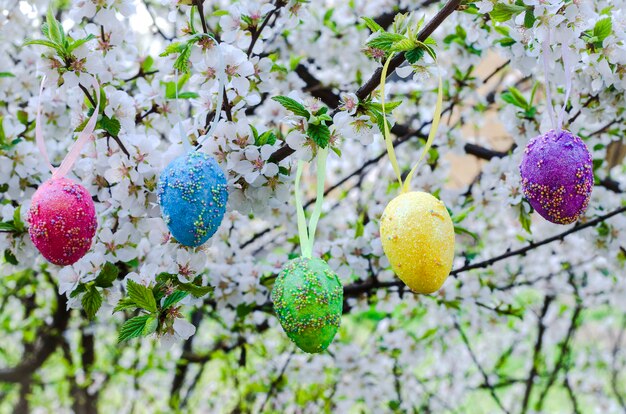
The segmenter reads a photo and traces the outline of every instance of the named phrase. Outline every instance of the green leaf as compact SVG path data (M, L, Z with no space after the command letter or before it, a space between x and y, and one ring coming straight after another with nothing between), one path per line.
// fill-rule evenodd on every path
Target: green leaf
M199 97L199 94L194 92L188 91L186 92L179 92L178 96L180 100L181 99L194 99Z
M201 298L209 293L214 289L210 286L199 286L193 283L178 283L178 289L189 293L196 298Z
M20 110L17 113L17 117L18 121L24 125L28 125L28 114L26 111Z
M70 53L79 47L88 42L96 38L93 34L89 34L88 36L82 39L79 39L71 43L69 47L68 48L68 52L70 52Z
M18 261L15 255L8 249L7 248L4 252L4 260L8 263L9 263L13 265L18 265Z
M119 120L115 118L110 118L106 115L102 115L98 123L98 126L108 132L111 136L116 137L118 136L121 129L121 125Z
M191 54L191 43L188 43L181 51L179 55L175 61L173 67L183 73L187 73L190 71L189 58Z
M0 72L0 78L15 77L15 75L13 73L9 72Z
M130 298L126 297L128 298L123 298L119 300L113 311L113 313L124 310L129 309L133 309L137 308L137 306L134 301Z
M389 51L394 52L403 52L411 50L415 48L416 47L416 43L412 40L407 38L403 38L403 39L393 43Z
M145 286L141 284L136 283L131 279L127 279L127 289L129 296L134 302L137 306L146 310L150 312L157 312L157 307L155 299L152 290Z
M390 33L384 32L386 33L382 33L369 41L367 44L368 46L376 49L380 49L386 51L390 51L392 47L395 43L406 39L406 37L402 35L395 33Z
M48 40L38 39L29 39L31 40L26 40L23 44L23 46L34 45L39 45L48 47L54 49L59 55L63 56L64 52L64 49L60 46L55 43Z
M275 143L277 139L276 135L271 130L267 130L269 131L266 131L255 139L255 145L260 146L267 144L270 145L276 144Z
M144 330L146 330L146 326L151 323L152 315L141 315L132 318L126 321L122 326L119 333L118 338L118 342L121 342L138 337L144 334Z
M87 315L88 319L93 320L97 312L100 308L102 304L103 299L101 294L96 287L92 285L85 294L82 298L81 302L84 309Z
M533 27L536 20L536 18L534 14L534 8L532 7L528 7L525 14L524 19L524 26L529 29Z
M424 55L424 49L421 47L417 47L413 49L406 52L405 55L406 60L411 64L414 64L418 62Z
M55 18L51 8L49 8L46 17L47 30L48 38L53 42L60 46L64 46L66 38L62 27L59 22Z
M611 17L607 17L598 21L595 25L593 30L593 34L597 39L598 42L602 42L605 39L611 34L613 29L612 26L612 22Z
M158 318L155 316L150 316L146 321L142 334L143 336L147 336L153 333L157 330L158 326Z
M502 94L502 98L504 101L522 109L526 110L529 105L526 99L518 89L512 86L510 86L508 91Z
M522 227L527 233L532 234L531 227L531 219L530 212L527 211L524 205L524 201L520 205L519 220Z
M13 217L13 224L15 228L18 232L24 232L26 228L25 223L22 221L21 216L21 206L19 206L14 210Z
M187 292L180 290L176 290L165 299L163 303L162 309L164 310L169 308L188 296L188 292Z
M295 100L286 96L276 96L271 99L282 105L286 109L293 113L297 116L302 116L308 120L310 116L310 112L301 104Z
M307 131L307 134L316 144L322 148L326 148L330 140L330 131L329 127L323 124L316 125L314 124L309 124Z
M95 285L102 288L108 288L114 285L112 284L117 278L119 274L119 269L113 264L109 262L106 262L95 281Z
M154 63L154 60L149 54L143 61L141 64L141 70L145 73L150 71Z
M377 112L382 112L382 104L378 102L369 102L365 104L365 107L370 110L373 110ZM400 106L402 103L402 101L391 101L385 103L385 112L389 112Z
M493 9L490 13L491 19L497 22L505 22L511 19L513 16L525 11L527 7L516 5L512 5L501 3L497 3Z
M75 289L70 293L70 298L73 298L86 291L86 285L82 283L79 283Z
M377 23L372 19L368 17L362 17L362 19L365 23L368 28L373 32L384 31L384 28Z
M183 49L184 49L186 44L182 42L173 42L168 45L165 49L159 56L163 57L176 53L181 53Z

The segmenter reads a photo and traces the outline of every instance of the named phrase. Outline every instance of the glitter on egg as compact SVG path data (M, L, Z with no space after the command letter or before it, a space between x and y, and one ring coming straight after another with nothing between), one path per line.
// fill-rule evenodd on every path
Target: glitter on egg
M67 178L53 179L47 181L40 186L32 197L30 209L28 213L29 233L32 242L45 258L52 263L59 265L70 265L76 262L88 252L97 228L97 222L94 203L88 191L81 185Z
M227 183L225 176L214 158L197 150L174 159L163 171L160 176L158 186L158 199L164 220L174 238L180 243L186 246L195 247L205 243L218 229L225 213L228 198Z
M594 183L592 158L584 142L577 136L566 130L559 131L551 130L549 132L531 139L526 148L520 165L523 193L535 210L548 221L558 224L569 224L575 222L587 209Z
M333 272L325 261L315 258L311 259L303 257L299 257L286 263L275 281L271 296L276 314L284 330L290 339L302 350L309 353L318 353L324 351L331 343L339 328L343 309L343 288L337 275Z
M412 291L423 294L432 293L440 289L450 273L454 257L454 248L455 242L454 227L444 203L426 192L406 192L396 197L388 204L383 213L380 224L380 232L383 249L395 273Z

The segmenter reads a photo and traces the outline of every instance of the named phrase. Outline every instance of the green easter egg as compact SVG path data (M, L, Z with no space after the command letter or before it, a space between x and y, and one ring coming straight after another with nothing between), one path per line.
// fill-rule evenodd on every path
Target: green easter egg
M275 312L284 330L290 339L302 350L309 353L318 353L324 351L331 343L340 325L343 306L343 288L338 277L330 268L326 262L320 259L299 257L286 263L276 279L271 295Z

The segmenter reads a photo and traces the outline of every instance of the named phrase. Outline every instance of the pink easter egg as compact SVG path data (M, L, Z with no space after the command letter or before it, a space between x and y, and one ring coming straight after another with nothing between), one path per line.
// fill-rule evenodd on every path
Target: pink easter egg
M70 265L76 262L88 252L97 228L97 222L93 200L85 187L67 178L49 179L39 187L33 196L28 216L30 238L36 247L45 258L52 263L59 265Z

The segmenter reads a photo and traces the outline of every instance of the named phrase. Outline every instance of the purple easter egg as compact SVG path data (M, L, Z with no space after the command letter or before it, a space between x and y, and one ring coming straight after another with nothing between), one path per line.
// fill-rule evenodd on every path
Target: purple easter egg
M520 168L523 192L526 197L535 210L548 221L557 224L569 224L575 222L586 211L594 184L592 157L585 143L577 136L566 130L559 131L551 130L549 132L531 139L525 149Z

